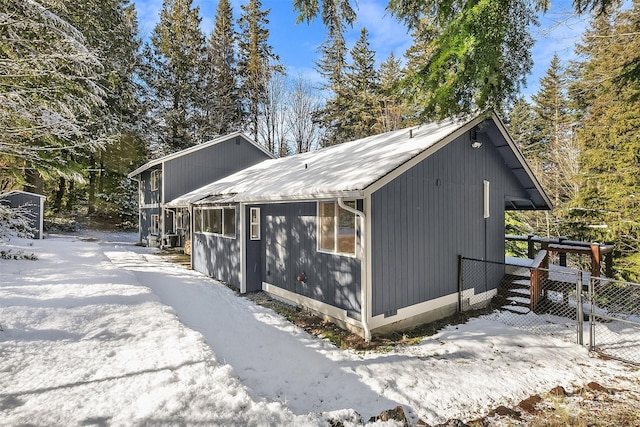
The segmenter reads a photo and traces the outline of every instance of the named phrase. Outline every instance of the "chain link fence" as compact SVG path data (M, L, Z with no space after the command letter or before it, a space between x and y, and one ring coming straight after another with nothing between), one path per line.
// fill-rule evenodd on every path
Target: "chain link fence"
M640 364L640 284L620 281L606 278L591 278L589 288L589 306L586 312L590 324L589 339L590 348L614 358L634 363Z
M519 265L465 258L459 258L459 310L464 311L489 306L495 309L489 316L495 320L532 333L554 336L570 342L583 344L610 357L640 364L640 285L601 278L590 278L587 273L565 267L553 266L548 269L530 267L528 259L523 259Z

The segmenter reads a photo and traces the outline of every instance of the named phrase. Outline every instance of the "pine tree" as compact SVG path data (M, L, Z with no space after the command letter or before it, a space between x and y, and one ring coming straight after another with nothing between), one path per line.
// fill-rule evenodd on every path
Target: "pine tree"
M375 69L375 52L369 48L369 34L366 28L362 28L360 35L350 52L353 63L349 65L345 74L344 93L338 93L343 99L348 108L342 112L338 112L339 116L335 120L343 121L347 140L358 139L377 133L376 124L381 111L380 105L378 101L379 82L377 73Z
M164 143L165 150L174 151L186 148L200 142L197 138L197 124L199 120L202 84L200 76L204 46L204 37L199 27L201 20L198 7L192 8L192 0L164 0L159 22L155 27L151 36L151 45L146 45L144 51L145 65L142 75L149 91L149 110L157 122L158 136Z
M320 57L316 62L316 68L326 81L322 88L330 91L332 95L326 102L324 108L318 111L314 116L314 121L323 128L323 136L322 145L327 146L346 141L349 135L342 129L343 123L335 120L346 107L344 98L338 94L344 91L348 49L344 37L347 25L352 25L356 17L353 9L348 1L334 0L323 0L321 13L322 21L327 31L327 37L318 50ZM303 0L294 0L294 6L300 13L298 21L312 21L320 12L319 2L310 2Z
M248 4L242 6L242 15L238 21L241 31L239 41L239 64L238 69L242 80L241 85L242 96L245 102L247 111L247 120L249 124L249 132L254 139L258 140L260 106L265 100L265 94L268 88L268 83L275 72L283 72L283 68L278 64L279 58L268 43L269 31L267 27L269 23L268 18L271 9L261 10L262 6L260 0L249 0Z
M602 15L596 18L585 35L583 44L577 49L584 59L578 66L579 80L571 90L584 110L578 137L583 149L580 159L581 182L578 195L574 201L571 216L575 228L582 232L581 238L590 241L612 241L615 245L617 272L625 279L639 281L640 275L640 182L640 105L637 101L640 95L640 81L630 82L622 88L618 86L616 80L629 58L640 51L640 39L636 36L640 31L640 1L634 0L630 8L608 16Z
M62 17L68 10L57 1L7 0L0 16L0 115L0 184L5 189L27 182L31 183L30 191L42 192L42 179L53 179L59 176L71 177L79 172L68 160L69 156L100 148L105 141L100 138L94 138L87 120L95 109L104 107L106 94L100 82L104 69L96 52L91 48L82 33Z
M141 141L141 106L138 99L140 94L139 85L135 82L139 64L138 51L141 43L137 38L137 19L134 7L128 0L68 0L66 18L82 32L91 48L99 55L104 68L99 83L106 90L105 105L94 109L86 119L93 138L104 140L104 149L96 152L87 151L78 155L70 156L70 161L74 161L83 168L78 178L84 178L73 185L79 192L86 191L86 195L79 198L88 200L88 213L93 213L99 205L102 211L110 211L116 208L111 203L121 205L121 200L115 201L116 197L113 191L126 181L126 172L131 166L127 160L135 161L144 158L145 151ZM68 178L64 176L58 180L53 203L54 210L60 210L67 188L71 185ZM111 150L123 144L123 140L133 151L125 156L120 155L123 165L118 165L113 162L105 162ZM112 193L108 197L112 202L106 203L105 187L111 189ZM111 165L112 169L106 170L105 164ZM123 199L131 196L127 194L120 195ZM67 204L68 208L72 209L78 207Z
M376 129L381 132L385 132L400 129L403 125L407 109L403 102L400 90L400 86L403 75L400 59L395 57L392 51L386 60L380 66L379 73L379 92L378 96L381 110Z
M237 35L234 29L234 23L232 9L228 0L220 0L218 3L214 28L209 38L205 65L204 111L200 132L203 140L207 140L216 135L224 134L241 128L242 118L242 110L238 79L237 60L236 55Z
M576 177L578 173L578 163L579 151L572 128L574 117L570 108L567 93L567 82L563 68L557 55L554 55L544 77L540 78L540 90L532 96L533 106L537 131L533 142L539 149L536 154L544 172L545 187L551 196L556 207L556 212L561 211L562 204L574 197L576 190Z

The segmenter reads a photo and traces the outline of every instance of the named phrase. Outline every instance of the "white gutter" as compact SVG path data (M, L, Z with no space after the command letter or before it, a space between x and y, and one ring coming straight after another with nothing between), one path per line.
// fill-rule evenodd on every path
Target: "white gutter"
M342 197L339 197L337 200L339 207L358 216L361 220L360 235L360 243L362 256L361 263L362 263L361 270L366 272L366 254L365 235L366 219L363 212L346 205ZM364 278L361 274L361 322L364 333L364 338L367 343L371 340L371 333L368 326L368 303L367 296L366 275L365 273Z

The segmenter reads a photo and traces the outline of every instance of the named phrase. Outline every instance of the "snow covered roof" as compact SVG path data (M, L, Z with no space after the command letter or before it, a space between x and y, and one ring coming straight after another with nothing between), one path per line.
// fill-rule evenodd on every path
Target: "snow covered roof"
M46 196L39 194L34 193L21 190L13 190L6 193L0 193L0 198L4 198L11 195L17 194L21 194L28 195L41 198L42 199L46 199Z
M167 204L171 207L186 206L212 196L223 196L225 201L244 202L259 202L326 199L338 197L353 198L362 197L364 190L425 151L434 152L487 118L486 114L460 120L452 119L381 134L306 153L264 161L174 199ZM488 119L499 120L495 114L491 114Z
M237 131L194 146L150 161L136 169L127 175L128 178L132 178L140 174L150 168L176 158L204 149L212 146L232 139L239 136L243 137L246 140L260 150L271 157L274 156L264 148L254 142L252 139L242 132Z

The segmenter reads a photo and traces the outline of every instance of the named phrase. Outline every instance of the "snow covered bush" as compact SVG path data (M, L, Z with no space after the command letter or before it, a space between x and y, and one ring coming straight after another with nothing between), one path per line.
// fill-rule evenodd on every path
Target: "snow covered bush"
M12 208L6 205L0 204L0 242L7 241L12 237L33 238L35 230L30 226L30 221L34 214L25 206L18 208Z

